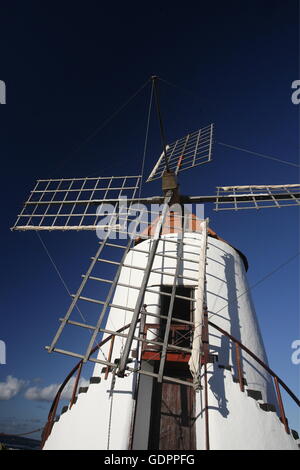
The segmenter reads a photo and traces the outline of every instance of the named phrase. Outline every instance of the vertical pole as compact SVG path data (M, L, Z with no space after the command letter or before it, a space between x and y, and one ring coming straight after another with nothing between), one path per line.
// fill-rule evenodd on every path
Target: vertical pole
M111 339L109 352L108 355L107 361L110 362L111 362L111 360L114 344L115 339L115 335L113 335ZM107 366L105 373L105 375L104 379L107 380L110 368L110 366Z
M144 304L143 307L143 309L141 313L140 328L139 334L139 338L142 340L146 339L146 333L147 335L146 328L146 314L147 316L146 304ZM146 346L146 343L142 341L141 341L139 342L138 343L138 350L140 347L141 352L141 354Z
M162 119L160 108L159 96L157 82L158 77L156 76L152 76L151 78L154 88L155 97L157 110L158 117L160 129L161 138L164 156L166 168L167 171L169 171L168 159L167 156L166 141L165 136Z
M201 365L201 354L203 351L203 339L202 334L204 330L204 313L206 310L206 301L205 297L206 291L206 287L205 283L206 279L207 241L208 219L206 219L201 223L202 231L202 239L199 253L198 276L198 283L196 293L196 305L194 317L194 329L192 347L192 353L188 364L193 378L194 386L199 388L199 381Z
M278 381L276 376L274 376L274 381L277 395L278 405L279 403L280 415L281 419L287 433L288 434L290 434L290 431L288 426L287 419L285 415L284 407L283 403L279 386Z
M241 359L240 348L238 344L236 343L235 342L236 357L237 365L238 377L241 391L244 392L244 385L242 368L241 363Z
M202 338L202 347L204 363L208 363L209 357L209 344L208 325L208 313L206 304L204 304L203 311L203 319Z
M205 401L205 426L206 446L206 450L210 450L209 431L209 423L208 400L208 388L207 371L207 367L209 356L209 347L208 324L208 316L207 307L205 303L203 310L203 317L202 340L203 355L204 369L204 379Z
M81 361L78 369L76 379L74 385L72 396L70 403L70 409L71 409L74 403L77 391L79 381L82 369L83 363L83 361Z
M204 376L205 396L205 432L206 446L206 450L210 450L209 431L209 422L208 403L208 392L207 373L207 363L205 359L204 362Z

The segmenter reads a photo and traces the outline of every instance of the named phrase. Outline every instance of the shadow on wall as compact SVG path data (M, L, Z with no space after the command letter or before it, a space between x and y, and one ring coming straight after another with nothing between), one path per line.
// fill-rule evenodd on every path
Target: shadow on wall
M225 254L223 257L225 264L225 276L227 280L228 298L228 312L230 320L231 329L230 330L231 335L242 343L241 327L240 322L238 304L239 300L238 299L236 284L235 279L236 279L235 272L235 261L233 256ZM261 376L265 382L266 402L273 404L277 407L277 413L278 411L278 406L272 379L267 373L267 378L258 364L253 360L249 360L249 356L241 350L241 368L245 373L246 363L249 371L249 365L253 371L254 371ZM253 312L252 319L253 328L254 328L256 336L260 338L260 343L263 349L264 355L263 359L267 364L267 357L264 348L263 341L255 315L255 309L250 295L249 300L251 307L250 311ZM231 342L234 375L238 377L235 347ZM256 384L251 381L251 388L255 388Z
M226 330L240 342L243 343L242 338L238 304L238 293L237 295L235 260L233 256L227 253L222 255L224 262L224 273L227 287L228 317L230 324L230 330ZM212 392L218 401L219 405L219 411L225 418L229 413L226 405L225 386L223 370L218 367L218 364L214 364L214 371L212 376L209 380L210 387ZM235 346L228 337L222 335L220 348L216 348L219 358L219 364L226 366L233 365L232 372L235 377L239 377L238 376ZM260 368L258 364L247 358L250 356L242 357L246 354L241 351L241 367L243 371L250 367L265 380L266 389L266 402L273 404L278 408L272 379L268 380ZM255 317L253 317L254 326L256 333L260 338L263 347L263 342L261 336ZM250 296L251 309L254 313L255 310ZM251 388L257 386L252 381Z
M225 253L221 256L224 262L224 273L227 284L227 291L228 313L230 325L230 334L240 341L241 339L240 324L238 312L238 306L237 291L235 279L235 261L232 255ZM228 401L226 398L225 385L225 378L224 369L219 368L217 363L213 364L214 369L212 375L208 381L210 388L218 403L218 409L222 416L226 418L228 416L229 412L227 405ZM216 348L216 352L218 352L219 362L222 365L227 366L233 364L233 374L237 377L236 359L235 351L232 347L231 341L225 336L221 336L221 344L220 348ZM232 352L232 359L230 359L230 349Z

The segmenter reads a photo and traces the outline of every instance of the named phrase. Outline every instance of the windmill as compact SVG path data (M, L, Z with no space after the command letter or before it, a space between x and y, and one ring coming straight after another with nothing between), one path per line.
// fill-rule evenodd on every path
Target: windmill
M92 230L97 232L100 242L80 285L47 350L79 359L77 363L59 389L51 408L43 437L43 449L159 449L163 450L228 449L298 449L298 434L290 428L285 414L280 386L300 405L299 400L283 381L269 368L246 278L247 259L240 251L224 240L209 227L209 220L194 213L193 206L213 202L216 210L245 210L300 205L300 188L299 184L218 187L216 195L188 196L180 194L177 178L180 172L211 162L214 128L211 124L167 145L161 116L156 76L150 78L155 95L162 142L162 152L147 181L162 179L162 196L137 197L141 182L141 175L38 180L18 217L13 230L79 231ZM85 345L73 344L72 348L61 347L65 332L71 328L79 328L89 335ZM80 322L73 317L80 302L92 305L96 310L93 323ZM76 376L71 401L58 415L58 404L64 388L74 374ZM79 387L81 372L87 361L95 366L89 387ZM85 293L91 283L101 286L101 298L92 297Z

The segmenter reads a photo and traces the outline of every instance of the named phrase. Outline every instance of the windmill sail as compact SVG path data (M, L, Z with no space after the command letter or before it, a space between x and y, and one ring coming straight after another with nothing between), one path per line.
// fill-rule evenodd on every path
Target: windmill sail
M210 125L200 129L195 132L191 133L169 145L166 148L167 152L168 166L170 171L172 171L176 174L179 172L186 170L211 161L212 157L212 149L214 125L210 123ZM148 178L147 182L161 178L166 169L164 153L162 153Z
M19 214L16 222L12 229L21 231L30 230L46 230L50 231L55 230L96 230L99 226L99 219L104 215L106 203L113 204L122 202L122 198L126 199L134 198L140 186L141 176L113 176L109 177L96 177L57 179L46 179L38 180L28 199L26 201L20 214ZM112 213L107 220L107 223L114 223L114 218Z
M286 184L284 185L264 185L234 186L218 187L215 203L215 211L226 210L258 209L267 208L279 208L287 206L300 206L300 184Z

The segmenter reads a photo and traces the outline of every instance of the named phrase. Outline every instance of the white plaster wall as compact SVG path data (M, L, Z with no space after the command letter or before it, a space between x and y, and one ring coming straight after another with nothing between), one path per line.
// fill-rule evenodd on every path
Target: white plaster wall
M242 393L239 389L239 385L232 381L231 373L226 370L217 369L212 365L208 365L208 377L216 376L214 380L220 384L220 389L224 388L226 396L225 402L220 402L219 397L209 391L209 428L210 450L298 450L298 445L296 440L290 435L286 433L284 427L276 413L263 411L259 406L259 402L247 396L246 392ZM197 392L196 409L196 416L198 416L196 437L198 450L205 450L206 446L205 439L204 398L204 391Z
M110 397L111 379L111 375L106 382L103 378L100 384L93 384L89 386L88 392L79 394L77 402L71 409L61 415L59 421L54 424L52 432L46 442L44 450L67 450L128 449L132 408L134 402L132 398L132 375L123 379L117 378L114 390L113 397Z

